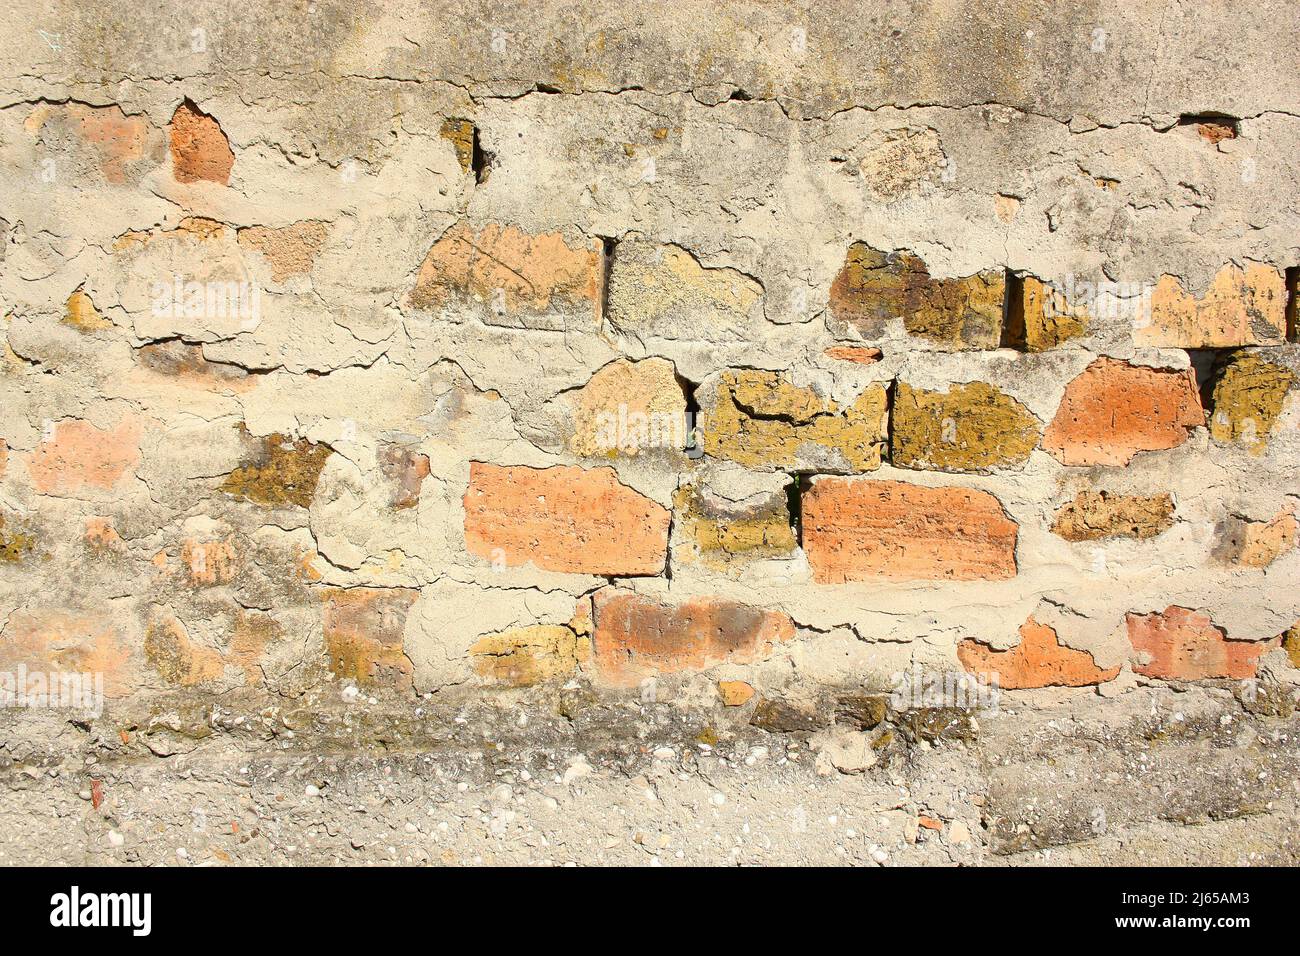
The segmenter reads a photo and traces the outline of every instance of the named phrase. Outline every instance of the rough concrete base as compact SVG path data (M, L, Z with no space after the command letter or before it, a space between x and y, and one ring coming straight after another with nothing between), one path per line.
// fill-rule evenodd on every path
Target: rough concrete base
M626 700L597 702L578 688L537 690L508 699L402 703L334 694L286 708L252 698L199 707L182 701L137 720L64 721L48 713L7 716L0 735L7 760L0 789L0 864L248 865L253 864L586 864L1141 865L1168 864L1293 865L1300 862L1300 718L1251 715L1227 689L1146 687L1112 700L1094 700L1082 718L1073 693L1030 695L932 736L943 724L894 713L869 733L876 762L859 774L840 773L826 761L826 731L768 732L748 724L753 706L724 710ZM843 724L831 740L854 739ZM24 742L50 741L47 753Z

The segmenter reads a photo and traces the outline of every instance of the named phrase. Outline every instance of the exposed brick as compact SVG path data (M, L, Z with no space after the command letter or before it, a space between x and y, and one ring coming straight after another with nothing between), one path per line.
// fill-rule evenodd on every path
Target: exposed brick
M1237 134L1237 127L1235 122L1226 118L1222 119L1207 117L1202 117L1188 124L1192 126L1200 137L1211 144L1216 145L1224 140L1236 138Z
M795 386L774 371L738 370L722 373L711 396L702 399L700 427L705 454L748 466L772 469L796 468L859 471L879 468L887 429L887 397L883 384L869 384L852 404L845 408L807 388Z
M1149 298L1149 314L1140 315L1133 337L1137 345L1188 348L1215 348L1250 345L1277 345L1284 341L1286 331L1285 318L1286 292L1283 274L1271 266L1249 262L1244 269L1232 263L1221 268L1201 298L1186 292L1177 277L1166 275L1161 277Z
M472 122L464 119L448 118L441 125L438 135L452 143L459 164L464 173L470 172L472 168L474 155L475 127Z
M234 628L228 645L227 662L241 669L244 673L246 686L263 683L265 678L262 662L267 648L282 638L282 629L273 617L263 613L239 608L236 613Z
M22 561L35 550L36 539L32 534L27 532L16 522L0 513L0 563L16 564Z
M887 321L901 317L907 331L953 349L994 349L1000 345L1006 279L1002 270L987 270L968 277L932 279L924 261L910 252L885 253L862 243L851 244L844 265L829 290L832 318L853 327L870 339L883 335Z
M1284 648L1293 667L1300 668L1300 620L1281 635L1280 639Z
M93 551L110 551L121 547L123 543L112 518L97 516L92 516L85 519L83 538L87 546Z
M763 289L754 279L730 267L709 268L700 263L690 251L675 245L662 245L640 239L629 239L619 243L609 269L609 322L616 330L644 340L658 337L669 340L734 341L746 337L753 318L761 312Z
M329 234L329 225L324 222L307 220L280 227L257 226L240 229L237 234L237 240L240 246L259 252L270 267L272 279L276 282L281 282L292 276L309 274Z
M952 385L946 393L913 388L910 384L900 381L895 387L891 436L891 462L897 466L958 472L979 472L1024 464L1040 438L1040 423L1022 404L984 381Z
M217 540L202 540L191 538L183 542L181 556L190 583L197 586L209 586L226 584L232 581L237 574L239 563L233 539Z
M597 592L595 602L594 654L600 678L613 684L630 685L655 674L704 669L720 662L747 663L767 658L776 644L794 638L794 624L787 615L717 598L698 598L670 606L642 596L610 589Z
M874 347L841 345L829 347L824 350L824 354L829 358L851 362L862 365L872 365L879 361L884 356L882 350Z
M584 387L564 395L572 416L573 433L568 448L581 457L629 457L655 450L682 451L689 440L686 424L686 399L671 362L659 357L636 362L619 359L596 372Z
M28 458L28 469L35 489L40 493L61 496L74 495L86 489L111 490L121 481L133 475L140 459L141 423L137 418L125 417L109 429L101 429L84 420L66 419L52 424L52 435L40 443Z
M365 685L378 685L406 688L410 686L412 666L403 649L403 639L408 613L420 594L414 588L328 588L322 593L324 642L331 669L338 677Z
M572 244L559 233L530 235L515 227L491 223L476 232L466 223L460 221L435 242L420 267L409 301L414 308L437 311L457 302L471 302L487 306L491 315L538 315L559 306L570 306L588 314L594 323L599 322L601 311L601 244L594 240Z
M116 627L107 622L103 614L44 608L12 612L3 628L3 638L0 642L0 670L13 672L20 663L31 671L42 671L52 676L56 673L102 674L104 695L109 698L122 698L138 687L138 675L131 665L129 644Z
M304 440L291 441L278 434L272 434L256 440L251 461L230 473L222 483L221 489L230 494L262 505L310 507L320 475L332 450L329 446Z
M113 323L104 317L96 308L90 296L82 289L78 289L67 299L63 322L87 334L113 327Z
M1055 534L1069 541L1087 541L1118 537L1145 539L1154 537L1173 525L1174 505L1171 496L1167 494L1147 496L1117 495L1104 491L1082 491L1057 511L1052 529Z
M1284 511L1268 521L1252 521L1233 516L1227 518L1217 527L1218 539L1214 551L1215 557L1227 563L1244 567L1265 568L1282 555L1295 547L1300 524L1294 514L1289 511Z
M665 565L670 511L620 482L612 469L559 466L544 469L505 467L472 461L469 486L464 498L466 547L471 554L512 567L530 562L547 571L608 575L660 574Z
M1021 642L1009 650L997 650L974 639L963 640L957 647L958 657L966 671L976 674L998 674L998 686L1007 690L1038 688L1052 686L1079 687L1108 682L1119 675L1120 666L1104 669L1097 666L1092 654L1062 645L1054 629L1031 618L1020 628Z
M1279 639L1259 642L1229 641L1207 614L1172 605L1164 611L1148 614L1129 613L1126 619L1129 638L1135 651L1149 658L1148 662L1138 664L1134 669L1144 676L1177 680L1195 680L1215 678L1245 679L1255 677L1259 656L1280 644Z
M1255 354L1239 354L1229 357L1216 376L1211 402L1210 435L1215 441L1240 444L1253 454L1262 454L1267 446L1270 433L1282 411L1287 393L1296 383L1296 376L1288 369L1268 361Z
M868 192L876 199L883 202L892 202L914 193L941 173L945 158L940 145L939 135L934 129L926 127L904 127L895 129L877 130L870 134L859 148L862 153L859 169Z
M430 474L430 460L428 456L397 444L383 444L377 454L380 470L391 484L390 506L396 509L409 509L418 503L424 479Z
M788 500L785 491L776 491L738 504L719 497L695 485L686 485L679 489L674 498L677 517L683 535L691 542L698 557L708 566L723 568L734 562L791 556L798 546L791 526Z
M1020 281L1020 296L1012 298L1008 312L1008 325L1022 341L1025 351L1040 352L1057 347L1069 340L1084 335L1088 330L1089 318L1086 308L1074 305L1052 285L1032 276L1025 276Z
M476 670L483 678L513 686L531 686L548 680L571 675L579 664L590 658L591 642L589 637L577 635L570 627L559 625L532 625L487 635L479 639L470 649Z
M162 342L150 343L135 349L136 362L140 367L158 375L166 376L185 384L212 390L227 388L237 391L243 391L253 386L255 377L245 370L235 365L209 361L205 356L202 346L175 339Z
M187 101L179 105L172 118L170 128L170 139L174 179L182 184L208 180L225 186L228 182L235 159L227 138L215 119Z
M223 677L224 666L219 653L214 649L197 644L191 640L182 622L170 613L161 612L147 625L143 648L145 658L166 682L187 687L218 681Z
M1065 465L1126 465L1138 452L1173 448L1186 441L1189 429L1204 424L1204 416L1192 372L1162 370L1137 366L1102 356L1069 383L1055 417L1043 436L1042 447Z
M27 129L38 134L43 141L62 132L71 132L73 142L83 144L93 150L95 161L106 182L114 186L136 181L157 161L160 142L147 119L141 116L127 116L118 105L92 106L80 103L48 104L42 103L35 108L25 122Z
M926 487L903 482L820 477L802 497L803 545L817 583L839 583L877 578L909 579L990 580L1009 578L1016 574L1017 524L1005 515L997 499L987 492L955 487Z
M719 694L724 706L733 707L742 706L754 697L755 691L752 685L744 681L736 680L725 680L718 683Z

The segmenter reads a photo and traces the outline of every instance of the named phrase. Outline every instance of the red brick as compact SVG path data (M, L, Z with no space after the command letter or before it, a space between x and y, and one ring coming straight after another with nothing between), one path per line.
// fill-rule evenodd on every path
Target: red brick
M1144 614L1130 613L1127 617L1128 634L1134 650L1150 655L1150 662L1134 667L1138 674L1164 679L1193 680L1216 678L1245 679L1255 677L1259 656L1280 644L1279 639L1256 642L1229 641L1207 614L1172 605L1163 612Z
M696 598L677 605L660 603L644 596L610 589L596 593L594 645L597 670L602 680L619 685L634 685L646 677L664 673L700 670L721 662L750 663L767 658L775 645L794 637L794 624L787 615L717 598Z
M1065 465L1126 465L1138 452L1173 448L1186 441L1189 429L1206 423L1192 371L1153 370L1102 356L1069 383L1056 414L1043 437L1042 447Z
M547 468L505 467L475 462L471 464L469 487L464 498L466 546L470 553L511 567L532 563L542 570L605 575L640 575L661 573L666 562L669 510L619 482L612 468L585 469L563 466Z
M964 640L958 645L957 654L964 668L974 674L997 674L999 687L1012 690L1054 686L1077 687L1094 685L1112 680L1119 675L1120 667L1105 669L1098 667L1091 653L1063 646L1054 629L1031 618L1020 627L1021 643L1009 650L996 650L975 640Z
M928 487L895 481L824 477L817 479L802 500L803 545L817 583L839 583L876 578L908 579L991 580L1010 578L1016 574L1015 552L1018 527L1004 512L998 500L987 492L956 487Z

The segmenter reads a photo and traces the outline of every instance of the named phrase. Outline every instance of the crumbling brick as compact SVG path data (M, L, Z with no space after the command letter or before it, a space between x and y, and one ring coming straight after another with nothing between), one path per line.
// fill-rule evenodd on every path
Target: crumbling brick
M1248 353L1235 355L1228 359L1215 380L1211 402L1210 435L1215 441L1240 444L1253 454L1261 454L1267 446L1271 431L1282 411L1286 396L1297 380L1294 373L1257 355Z
M263 505L310 507L320 475L332 450L326 445L302 440L292 441L279 434L271 434L257 441L251 460L230 473L222 483L221 489L229 494Z
M84 420L67 419L52 423L48 437L41 442L28 458L28 469L34 486L39 493L60 496L72 496L88 489L108 491L133 474L140 460L140 441L143 430L139 419L124 416L116 425L102 429Z
M571 675L579 664L590 658L591 642L589 637L577 635L570 627L561 625L530 625L483 636L470 649L476 670L483 677L493 682L521 687Z
M455 304L475 306L488 320L543 315L556 308L573 309L576 315L589 317L592 325L599 323L601 312L601 272L602 248L599 241L572 242L558 233L531 235L513 226L490 223L476 231L466 222L457 223L432 245L420 268L408 301L413 308L437 313Z
M170 135L173 175L177 182L184 183L208 181L222 185L228 184L235 158L225 134L216 120L186 100L176 110L171 120Z
M887 397L883 385L868 385L850 405L844 408L808 388L793 385L777 372L741 370L723 372L711 394L701 400L700 426L705 454L748 466L777 470L797 469L860 472L879 468L887 429Z
M657 357L638 362L619 359L597 371L583 387L565 395L572 421L572 436L567 444L573 453L584 458L634 457L638 455L682 451L689 442L686 399L671 362Z
M404 652L404 632L409 611L419 596L419 591L407 588L384 588L357 587L325 589L322 593L323 628L325 647L331 670L340 678L366 686L377 685L401 688L410 688L411 662Z
M1119 537L1143 539L1154 537L1173 525L1174 505L1170 495L1118 495L1105 491L1084 490L1080 492L1057 511L1052 528L1053 533L1069 541L1088 541Z
M1285 317L1286 293L1283 273L1269 265L1248 263L1244 269L1236 264L1229 264L1220 269L1203 296L1198 298L1186 291L1176 276L1161 276L1150 297L1148 311L1139 317L1133 338L1138 345L1189 348L1216 348L1252 345L1275 345L1284 342L1286 330Z

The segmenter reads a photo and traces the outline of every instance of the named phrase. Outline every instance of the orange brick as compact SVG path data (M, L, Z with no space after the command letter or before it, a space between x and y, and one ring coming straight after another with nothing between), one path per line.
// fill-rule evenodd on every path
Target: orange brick
M1163 612L1142 615L1130 613L1126 619L1129 638L1135 651L1148 653L1151 661L1134 667L1138 674L1164 679L1193 680L1216 678L1246 679L1256 676L1258 657L1280 644L1280 638L1259 642L1229 641L1207 614L1172 605Z
M28 468L34 487L39 493L62 496L73 495L87 488L110 490L128 473L133 474L140 457L141 424L136 420L127 418L110 429L103 430L83 420L69 419L53 424L52 435L40 443L29 457Z
M863 365L870 365L880 361L883 356L882 350L874 347L854 346L833 346L825 349L824 354L828 357L833 359L851 362Z
M642 596L610 589L595 594L595 625L594 640L597 669L602 679L614 684L633 685L649 675L703 669L721 662L748 663L767 658L775 645L794 637L794 624L787 615L716 598L697 598L678 605L663 604Z
M930 488L904 482L823 477L815 480L802 502L803 545L817 583L839 583L876 578L908 579L991 580L1015 577L1017 524L1007 517L997 499L987 492L955 487Z
M1174 448L1187 440L1189 429L1206 423L1192 371L1155 370L1104 357L1099 358L1069 383L1055 417L1043 436L1042 447L1065 465L1125 465L1139 452Z
M1031 618L1020 627L1021 643L1009 650L996 650L975 640L964 640L958 645L957 655L967 672L978 674L997 674L999 687L1011 690L1053 686L1080 687L1107 682L1118 676L1120 668L1103 669L1097 666L1091 653L1063 646L1054 629Z
M754 697L755 691L752 685L744 681L735 680L725 681L719 681L718 687L720 696L724 705L730 707L742 706Z
M114 627L104 621L102 615L49 609L15 611L3 627L4 636L0 643L0 670L12 672L22 663L30 672L41 671L51 676L63 673L102 674L104 695L110 698L126 696L138 683L134 669L129 666L130 654L128 644Z
M464 497L466 546L470 553L507 566L519 566L531 562L542 570L603 575L640 575L661 573L666 563L669 510L619 482L613 469L605 467L590 469L562 466L548 468L506 467L476 462L471 463L469 487Z
M433 245L420 268L409 302L416 308L437 310L455 299L469 299L512 314L545 312L555 303L570 303L590 311L595 321L600 319L602 250L597 240L573 247L558 233L531 235L515 227L491 223L476 232L465 222L454 225Z
M184 102L176 110L171 121L170 140L174 179L182 184L208 180L225 186L228 182L235 159L227 138L217 121L188 102Z

